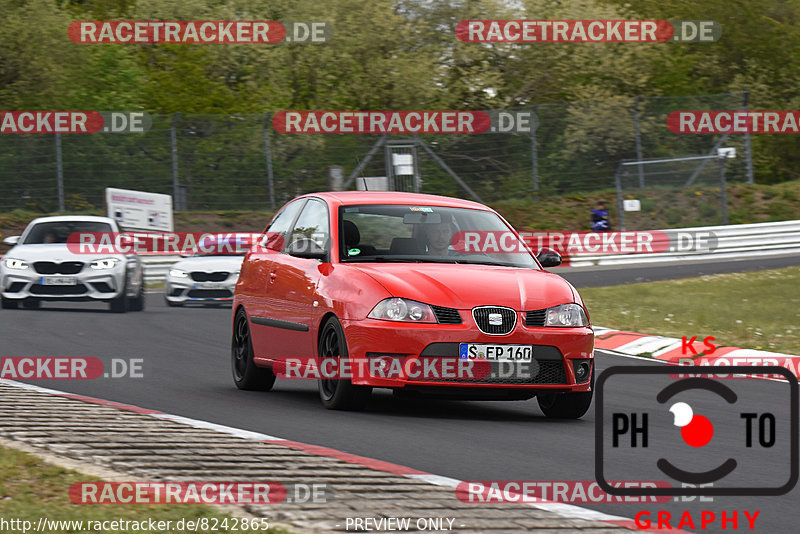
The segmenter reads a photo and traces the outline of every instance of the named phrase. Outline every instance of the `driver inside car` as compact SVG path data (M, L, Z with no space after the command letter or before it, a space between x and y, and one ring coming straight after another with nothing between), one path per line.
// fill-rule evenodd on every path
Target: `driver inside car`
M450 216L442 215L442 219L440 223L432 224L424 224L423 228L427 249L427 254L433 256L447 256L456 253L448 247L450 247L452 238L455 232L455 229Z

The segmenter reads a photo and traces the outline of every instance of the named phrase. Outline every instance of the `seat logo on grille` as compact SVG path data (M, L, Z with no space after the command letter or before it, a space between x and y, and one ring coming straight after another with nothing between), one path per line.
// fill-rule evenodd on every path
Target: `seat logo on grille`
M502 314L498 313L489 313L488 315L488 319L489 325L496 326L501 326L503 323Z

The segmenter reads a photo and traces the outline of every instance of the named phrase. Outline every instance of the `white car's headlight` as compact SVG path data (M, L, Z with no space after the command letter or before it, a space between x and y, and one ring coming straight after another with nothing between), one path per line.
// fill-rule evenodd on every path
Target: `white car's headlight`
M6 258L4 261L5 266L10 269L19 270L24 270L30 268L27 262L17 259L10 258Z
M95 260L90 263L90 267L95 270L99 270L112 269L118 264L120 260L115 258L107 258L103 259Z
M169 276L177 278L184 278L188 277L188 273L182 270L176 269L170 269L169 272Z
M436 323L437 320L430 306L416 301L400 298L387 298L377 304L369 314L368 318L395 321L421 323Z
M573 303L569 303L553 307L547 309L545 326L560 327L579 327L588 326L589 322L587 317L583 309L579 304Z

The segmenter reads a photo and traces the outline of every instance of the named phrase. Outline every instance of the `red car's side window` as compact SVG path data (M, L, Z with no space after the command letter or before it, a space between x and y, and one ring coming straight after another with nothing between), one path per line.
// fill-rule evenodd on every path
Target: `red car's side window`
M262 236L260 244L261 247L279 251L283 250L287 236L298 213L304 204L306 199L301 199L292 202L283 208L279 214L275 217Z

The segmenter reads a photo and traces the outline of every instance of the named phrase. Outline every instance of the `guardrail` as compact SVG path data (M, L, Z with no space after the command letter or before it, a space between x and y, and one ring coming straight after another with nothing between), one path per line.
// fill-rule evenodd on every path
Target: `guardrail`
M707 232L716 238L716 243L706 250L674 250L656 253L620 253L612 254L578 253L565 257L564 266L580 267L585 266L647 263L684 260L741 258L752 256L800 254L800 220L766 223L701 227L662 230L673 243L679 234L687 235Z
M175 255L168 256L158 255L144 255L140 257L142 261L144 269L144 278L145 284L158 283L164 283L166 275L171 265L181 259L181 256Z
M679 234L709 232L716 236L717 242L713 250L682 251L678 250L656 253L595 254L591 253L574 254L564 258L564 266L579 267L584 266L645 263L684 260L685 259L721 259L759 255L800 254L800 220L779 222L752 224L687 228L663 230L671 239ZM145 283L163 282L170 266L182 257L176 255L168 256L155 255L142 257L145 269Z

